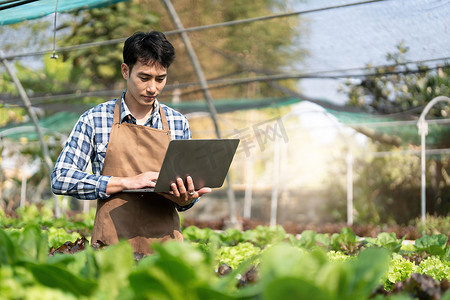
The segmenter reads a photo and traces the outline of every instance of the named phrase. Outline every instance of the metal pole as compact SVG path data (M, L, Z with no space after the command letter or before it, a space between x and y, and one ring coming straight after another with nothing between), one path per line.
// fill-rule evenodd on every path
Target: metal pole
M353 155L350 147L349 147L346 160L347 166L347 224L349 225L353 225Z
M12 68L9 63L4 57L3 51L0 51L0 57L7 71L10 75L19 92L21 98L34 125L40 142L43 154L44 161L47 167L50 176L53 170L53 166L46 143L44 142L44 138L40 127L38 123L38 119L31 105L31 103L20 81ZM60 217L60 212L58 199L55 196L55 213L56 217Z
M206 79L204 75L200 64L193 47L187 34L184 30L183 25L177 13L170 0L163 0L164 3L174 23L178 30L183 30L180 34L194 68L196 74L199 80L203 94L204 94L212 120L214 124L216 134L219 139L221 137L220 132L217 121L217 112L215 107L212 102L212 98L209 91ZM235 198L233 190L231 188L231 184L229 176L227 174L226 179L227 193L229 202L230 220L231 225L234 226L237 224Z
M88 200L83 200L83 213L87 213L85 214L89 213L90 207L90 201Z
M207 82L203 73L201 66L197 57L194 49L186 32L181 32L180 34L194 68L194 70L199 80L201 88L207 102L208 107L214 124L216 133L218 138L220 138L220 131L217 122L217 112L212 102L212 98L209 91ZM163 0L164 3L177 29L183 30L184 28L180 19L179 18L177 13L170 0Z
M426 214L426 155L425 157L426 149L426 135L428 131L428 125L426 122L422 122L421 127L422 125L421 132L421 186L421 218L424 230L425 230Z
M22 175L21 190L20 207L23 208L25 207L26 197L26 193L27 177L26 173L22 170Z
M243 217L249 219L251 218L252 195L253 179L253 175L254 161L252 156L249 156L246 160L246 179L245 177L246 184L244 202Z
M425 148L426 146L425 137L428 133L428 125L425 118L430 109L439 101L446 101L450 103L450 98L443 96L439 96L432 99L426 106L422 112L417 123L418 132L421 136L421 217L423 226L425 229L426 221L426 169Z
M280 142L278 137L275 138L274 151L273 174L272 188L271 203L270 226L275 226L277 223L277 217L278 195L279 182L280 160Z

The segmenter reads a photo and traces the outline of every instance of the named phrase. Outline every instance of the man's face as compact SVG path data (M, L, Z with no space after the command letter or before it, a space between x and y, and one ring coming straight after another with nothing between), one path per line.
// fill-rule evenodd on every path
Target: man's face
M125 80L127 80L127 87L126 98L127 102L134 102L132 103L146 106L153 105L154 101L163 89L166 84L167 74L167 69L156 63L152 65L147 64L143 64L139 61L133 66L132 71L124 62L121 66L122 74Z

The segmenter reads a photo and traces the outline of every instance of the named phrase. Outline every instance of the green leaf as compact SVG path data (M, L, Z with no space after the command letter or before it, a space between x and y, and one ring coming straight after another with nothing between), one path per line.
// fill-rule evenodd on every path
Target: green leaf
M16 247L12 241L3 229L0 229L0 265L10 265L14 263L16 261L17 257L17 251L18 251Z
M155 276L151 273L158 273L154 270L150 273L149 271L142 270L137 272L130 274L129 279L129 283L136 296L136 299L159 299L163 300L168 299L178 299L173 297L175 295L171 286L172 282L166 283L165 277L162 273L162 276Z
M220 300L224 300L237 299L231 295L226 293L227 292L220 291L210 286L200 286L195 288L198 299L209 299Z
M127 278L135 266L135 262L133 258L133 252L130 243L127 241L121 241L117 244L111 245L100 251L94 251L95 259L99 271L98 282L99 286L98 289L100 294L104 295L104 299L116 299L122 288L123 290L128 284Z
M391 290L394 284L399 281L403 281L409 277L413 273L418 272L418 267L413 262L406 259L397 253L393 253L391 260L389 264L389 269L385 276L385 282L384 286L386 290Z
M225 232L220 236L222 242L228 245L235 245L243 241L243 235L241 231L242 230L235 229L233 228L229 228L225 230Z
M158 267L169 276L176 282L179 282L183 284L192 284L197 278L196 270L181 260L172 258L167 259L162 259L157 262L154 267Z
M226 275L220 278L220 279L215 286L218 290L224 291L231 290L236 286L236 278L241 275L246 273L254 264L254 258L250 258L241 262L238 267L234 269ZM256 289L259 294L261 289L260 290L259 286L255 288L253 287L258 284L245 287L240 289L240 295L248 295L248 293L254 295Z
M382 232L377 235L377 239L374 242L381 246L385 244L386 244L398 241L397 240L396 235L397 234L393 233Z
M62 291L69 292L75 295L80 296L87 296L91 294L97 286L96 281L92 280L88 280L72 273L58 266L46 264L39 264L27 263L29 269L32 273L37 281L44 285L49 287L61 289Z
M330 295L336 296L346 293L351 281L351 277L349 265L344 262L331 262L326 264L321 268L319 272L315 278L315 284L322 289L329 292Z
M188 265L194 268L212 267L212 258L207 255L192 245L186 243L182 243L174 241L170 241L163 243L154 243L152 246L155 252L159 255L159 259L163 260L168 259L178 259L184 261Z
M437 280L442 280L450 278L450 261L447 261L443 259L441 259L437 256L430 256L420 262L419 267L419 273L428 275Z
M450 290L447 290L443 296L442 296L441 300L450 300Z
M282 276L284 277L279 277L273 280L266 285L264 289L264 299L271 300L277 300L281 299L286 300L308 300L312 299L319 300L328 300L333 299L325 290L318 287L313 283L297 277Z
M316 232L315 232L311 230L306 230L302 232L300 237L298 241L299 242L298 245L307 249L311 249L314 245L315 247L315 242Z
M397 239L396 235L393 231L392 233L383 232L378 234L376 241L375 239L375 244L382 247L387 249L393 252L397 252L401 249L402 243L405 237L401 239Z
M152 247L155 253L149 257L145 258L139 262L135 270L130 274L129 279L130 285L137 298L166 299L202 299L197 294L197 287L204 287L198 291L204 292L209 289L209 293L216 293L219 295L223 292L217 284L219 279L213 270L213 266L209 257L204 253L192 245L187 243L173 242L166 242L164 243L154 243Z
M344 240L350 242L356 242L356 236L352 229L348 227L343 227L340 233L341 237L343 237Z
M258 235L255 230L247 230L243 232L242 237L244 241L253 243L253 244L257 245L258 243Z
M447 246L445 251L445 255L444 253L443 258L447 260L448 261L450 261L450 247Z
M235 246L223 246L217 251L216 260L219 264L225 263L233 269L236 269L242 262L246 260L256 258L261 253L261 249L253 245L252 243L244 242L239 244Z
M24 256L38 262L45 262L48 256L48 238L47 234L43 233L38 225L31 224L25 227L21 236L20 241L20 249L24 254Z
M74 254L64 254L58 253L53 256L49 257L46 262L49 264L70 270L73 274L79 274L85 278L92 279L98 279L99 275L99 267L96 260L93 248L88 247L84 250L78 252Z
M87 247L83 252L76 253L75 256L78 256L85 257L85 263L82 269L81 270L81 274L86 278L93 279L98 278L99 274L99 267L96 260L94 253L94 251L91 247Z
M336 262L332 261L324 265L320 270L315 279L316 284L323 289L328 291L333 299L367 299L371 293L380 283L381 278L386 272L388 268L389 254L388 250L377 248L363 250L357 257L343 261Z
M436 234L434 235L430 235L432 236L425 235L415 241L415 247L417 251L421 252L425 252L431 255L436 255L441 256L445 255L446 251L446 244L448 239L446 235L440 234Z
M329 234L325 233L327 234L316 234L315 237L316 241L316 245L325 247L327 248L329 246L330 242L330 238Z
M330 245L332 250L338 251L353 252L354 249L357 242L357 238L355 234L351 228L345 227L344 227L339 234L335 233L331 236L331 240Z
M350 274L352 274L351 281L348 287L348 295L352 295L351 299L366 299L370 294L380 283L381 278L385 275L388 270L390 260L390 256L388 251L384 249L370 248L365 250L361 251L356 260L352 260L348 262L352 268ZM345 293L341 299L346 299Z
M280 243L265 250L261 257L260 272L262 279L270 281L275 278L286 276L296 276L304 278L314 278L318 271L327 260L325 253L318 248L312 252L308 252L301 248L296 248L284 243ZM308 273L304 272L308 269Z

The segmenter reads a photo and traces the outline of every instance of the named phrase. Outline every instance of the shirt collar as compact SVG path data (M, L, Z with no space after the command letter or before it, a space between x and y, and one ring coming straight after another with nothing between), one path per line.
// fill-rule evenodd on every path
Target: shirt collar
M135 118L132 114L127 106L125 100L124 101L125 92L127 91L124 91L121 96L121 121L128 121L128 115L133 121L134 124L135 122ZM155 124L156 121L160 118L159 109L159 103L156 98L153 105L153 110L151 115L149 119L150 121L150 125Z

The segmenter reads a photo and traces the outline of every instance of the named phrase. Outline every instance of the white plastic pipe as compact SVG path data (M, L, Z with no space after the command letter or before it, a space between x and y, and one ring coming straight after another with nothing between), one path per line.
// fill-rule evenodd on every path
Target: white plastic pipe
M271 202L270 225L271 226L276 226L277 222L277 217L278 195L279 186L280 156L280 138L276 137L274 145L274 153L273 172L272 193Z
M426 217L426 160L425 155L426 149L426 140L425 138L428 133L428 125L425 118L430 109L439 101L446 101L450 103L450 98L443 96L438 96L431 100L426 106L420 115L419 120L417 124L418 130L419 135L421 135L421 220L425 229Z
M347 224L349 225L353 225L353 162L354 160L352 152L350 147L349 147L346 159L347 167Z

